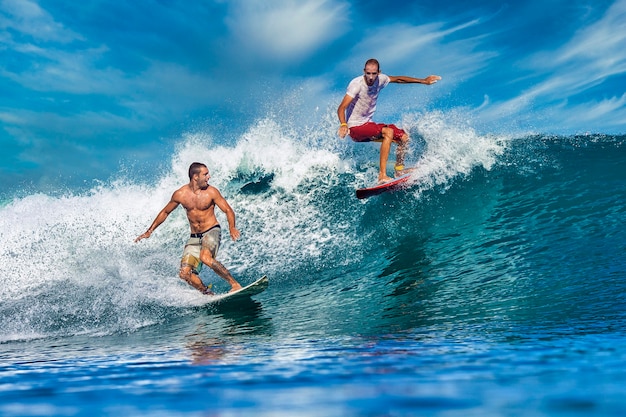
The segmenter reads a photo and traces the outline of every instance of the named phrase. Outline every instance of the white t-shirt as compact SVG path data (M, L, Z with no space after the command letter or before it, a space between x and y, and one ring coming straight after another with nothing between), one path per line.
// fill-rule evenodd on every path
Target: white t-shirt
M359 126L370 121L375 113L377 100L380 91L389 84L390 80L387 75L380 73L372 86L368 86L363 75L355 78L349 83L346 94L353 98L346 111L346 115L348 127Z

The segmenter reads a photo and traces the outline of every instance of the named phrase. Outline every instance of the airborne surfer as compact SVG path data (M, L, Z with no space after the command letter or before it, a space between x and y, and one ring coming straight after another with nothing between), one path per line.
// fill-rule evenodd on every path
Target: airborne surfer
M408 133L392 124L373 123L372 118L375 112L378 95L382 89L390 83L404 84L408 83L433 84L442 78L436 75L431 75L423 79L406 76L391 76L381 73L379 62L375 59L370 59L365 63L364 75L354 78L349 84L345 95L337 110L340 126L337 134L342 138L349 134L353 141L358 142L381 141L379 175L378 180L380 184L391 180L386 171L386 167L392 142L398 143L396 155L395 172L396 176L404 174L404 158L409 139Z
M243 288L222 264L215 259L219 248L221 237L221 229L214 211L216 205L226 214L231 238L235 241L241 236L235 225L235 213L218 189L208 184L210 177L209 170L205 164L195 162L190 165L188 174L191 181L174 192L168 204L162 209L146 232L136 238L135 242L149 237L160 224L164 222L170 213L180 205L185 208L191 229L191 235L184 248L179 275L184 280L204 294L213 294L203 282L198 275L203 263L207 265L219 276L231 285L231 292Z

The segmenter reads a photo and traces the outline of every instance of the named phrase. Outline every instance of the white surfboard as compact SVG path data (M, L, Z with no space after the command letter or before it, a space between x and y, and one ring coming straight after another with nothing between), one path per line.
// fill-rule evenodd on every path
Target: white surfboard
M239 300L243 299L247 299L264 291L268 287L269 281L266 275L256 281L234 292L230 292L207 296L209 297L208 304L217 303L230 302Z

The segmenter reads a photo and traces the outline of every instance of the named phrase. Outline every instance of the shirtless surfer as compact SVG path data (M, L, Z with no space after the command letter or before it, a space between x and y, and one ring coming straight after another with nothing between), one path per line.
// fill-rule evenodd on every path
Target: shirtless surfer
M159 213L147 231L135 239L135 243L149 237L160 224L164 222L170 213L181 204L185 208L191 229L191 235L184 248L179 276L195 288L205 294L213 294L199 277L199 272L203 263L208 266L231 285L231 292L242 288L225 267L215 259L219 248L221 237L221 229L214 212L216 205L226 214L231 238L236 241L240 236L240 232L235 227L235 212L217 189L209 184L210 175L207 166L201 163L195 162L189 166L189 174L190 182L174 192L169 202Z
M404 157L409 140L408 133L392 124L373 123L372 118L376 109L376 104L380 91L390 83L404 84L409 83L433 84L442 78L436 75L431 75L423 79L404 76L389 76L380 72L379 63L376 59L369 59L365 64L364 75L355 78L349 83L346 94L339 106L337 112L340 123L338 134L342 139L349 134L353 141L358 142L381 141L379 176L379 183L383 183L391 180L386 171L386 167L392 142L396 142L398 146L396 154L395 175L402 175L404 170Z

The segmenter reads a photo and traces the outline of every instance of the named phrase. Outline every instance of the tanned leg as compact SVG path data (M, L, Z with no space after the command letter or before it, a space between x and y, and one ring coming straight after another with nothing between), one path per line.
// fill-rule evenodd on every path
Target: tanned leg
M386 171L386 167L389 156L391 145L393 141L393 129L386 127L382 127L382 141L381 145L380 154L379 182L392 180L387 174Z
M398 144L396 151L396 166L404 166L404 162L407 148L409 142L409 138L407 134L404 134Z
M186 281L190 285L202 292L205 293L208 289L203 283L197 274L193 273L190 266L185 265L180 268L179 274L180 278Z
M234 279L230 273L221 263L214 259L211 253L208 249L203 248L200 254L200 258L202 262L209 267L219 276L226 281L231 285L231 289L229 292L235 291L243 287Z

